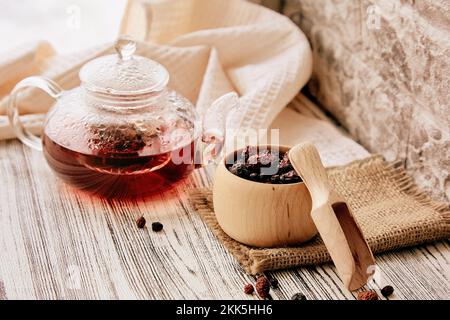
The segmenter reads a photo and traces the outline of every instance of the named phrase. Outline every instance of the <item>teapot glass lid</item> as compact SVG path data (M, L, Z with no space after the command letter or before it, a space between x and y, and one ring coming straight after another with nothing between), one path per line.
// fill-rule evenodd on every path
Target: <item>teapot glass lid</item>
M104 94L124 96L145 94L160 91L165 87L169 79L169 75L165 67L153 60L140 56L134 54L136 47L136 43L128 37L121 37L116 42L115 47L117 54L102 56L89 62L82 67L79 74L80 79L84 87L91 91Z

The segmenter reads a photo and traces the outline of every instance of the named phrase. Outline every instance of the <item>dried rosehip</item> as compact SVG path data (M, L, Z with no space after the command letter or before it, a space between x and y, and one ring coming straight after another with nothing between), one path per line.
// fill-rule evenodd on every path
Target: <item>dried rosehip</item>
M255 155L251 155L247 160L246 163L252 165L256 165L260 164L259 159L259 157L256 153Z
M163 228L163 224L159 222L153 222L152 225L152 229L154 232L158 232L162 230Z
M233 165L232 166L229 170L232 173L240 177L244 178L248 177L250 173L246 165L245 164L237 163Z
M254 288L252 284L246 284L244 288L244 293L248 294L252 294L254 292Z
M265 276L259 276L256 282L256 290L259 296L263 299L267 299L269 296L270 287L270 283Z
M251 173L249 176L250 180L257 181L255 180L259 180L259 175L256 173Z
M268 151L264 151L263 153L259 155L259 161L262 167L270 167L273 163L277 161L276 157Z
M89 148L97 154L103 154L126 153L137 152L143 149L146 145L142 131L134 125L130 125L127 127L119 127L115 126L107 127L103 125L92 125L89 129L92 135L88 142Z
M140 228L144 228L146 224L146 219L142 216L136 220L137 227Z
M241 155L241 160L242 158L244 162L248 162L249 158L253 155L256 155L257 153L257 148L255 147L250 146L246 146L242 152Z
M279 173L285 173L289 171L293 170L293 167L288 157L288 153L284 153L283 157L280 161L278 168L279 169Z
M278 175L273 175L272 177L271 175L270 182L276 184L280 182L280 176Z
M248 146L239 154L235 163L231 165L227 165L228 170L232 173L242 178L263 183L271 183L273 184L286 183L284 184L301 182L302 181L290 162L288 156L287 152L282 153L274 152L270 150L259 150L259 154L257 148Z
M360 300L379 300L379 297L377 293L373 290L368 290L370 291L359 292L358 295L357 299Z
M291 300L307 300L306 296L303 294L301 293L298 293L294 294L291 298Z
M272 277L269 280L270 284L273 289L277 289L279 285L279 283L277 279Z
M280 178L283 183L287 183L300 182L301 180L300 178L295 171L296 170L292 170L286 173L282 174Z
M388 285L386 286L381 289L381 293L384 297L388 297L393 294L394 290L394 288L392 286Z

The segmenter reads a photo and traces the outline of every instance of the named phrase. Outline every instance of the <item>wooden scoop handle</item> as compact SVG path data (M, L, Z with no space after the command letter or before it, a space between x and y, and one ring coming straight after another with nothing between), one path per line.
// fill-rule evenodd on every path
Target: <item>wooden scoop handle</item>
M317 150L311 143L304 143L293 147L289 152L289 158L294 168L304 181L311 195L312 201L312 218L344 284L350 290L355 290L365 285L371 273L368 271L369 267L374 265L375 261L371 251L363 235L343 197L330 188L328 177Z

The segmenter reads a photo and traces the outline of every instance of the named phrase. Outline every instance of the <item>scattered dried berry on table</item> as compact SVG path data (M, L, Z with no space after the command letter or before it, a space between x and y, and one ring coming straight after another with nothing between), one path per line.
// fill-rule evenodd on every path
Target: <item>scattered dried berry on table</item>
M140 228L144 228L146 224L146 219L142 216L136 220L137 227Z
M360 300L379 300L379 296L378 295L375 291L371 290L369 291L359 292L358 295L357 299Z
M258 294L261 298L266 299L269 297L270 285L270 283L265 276L259 276L256 282L256 290Z
M387 297L393 294L394 290L394 288L392 286L388 285L384 287L381 290L381 294L385 297Z
M301 293L298 293L294 294L291 298L291 300L307 300L306 296L303 294Z
M244 288L244 293L248 294L252 294L254 292L254 288L252 284L246 284Z
M270 284L272 288L277 289L279 285L279 283L277 279L272 277L272 278L269 279Z
M159 222L153 222L152 225L152 230L156 232L158 232L162 230L163 228L163 224Z

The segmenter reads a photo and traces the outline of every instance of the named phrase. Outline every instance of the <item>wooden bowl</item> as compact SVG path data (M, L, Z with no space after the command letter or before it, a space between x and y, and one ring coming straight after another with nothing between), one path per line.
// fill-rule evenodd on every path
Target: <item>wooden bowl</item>
M244 244L259 247L277 247L298 244L309 240L317 234L317 230L311 218L311 197L304 183L280 184L269 184L251 181L239 177L231 173L226 166L227 161L234 159L237 153L243 149L228 154L219 164L216 170L213 191L214 210L219 224L224 231L232 238ZM279 152L287 152L291 147L279 146ZM270 150L271 146L262 146Z

